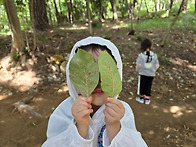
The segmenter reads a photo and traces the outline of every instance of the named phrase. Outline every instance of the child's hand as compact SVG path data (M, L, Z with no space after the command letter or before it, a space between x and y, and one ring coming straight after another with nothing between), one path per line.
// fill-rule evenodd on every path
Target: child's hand
M112 98L107 98L106 107L104 111L105 117L106 126L107 125L111 125L117 123L117 122L120 123L120 119L124 116L125 110L124 106L123 105L119 100Z
M107 132L110 142L111 142L113 138L117 135L120 130L121 126L120 121L123 116L124 116L125 110L124 106L123 105L119 100L111 98L108 98L106 103L106 107L104 111L106 126Z
M91 104L92 100L92 97L87 98L82 96L81 96L77 98L72 107L71 112L72 110L72 115L73 115L76 122L76 126L78 130L78 131L83 138L87 137L86 136L87 131L89 124L89 117L90 113L92 113L93 112Z

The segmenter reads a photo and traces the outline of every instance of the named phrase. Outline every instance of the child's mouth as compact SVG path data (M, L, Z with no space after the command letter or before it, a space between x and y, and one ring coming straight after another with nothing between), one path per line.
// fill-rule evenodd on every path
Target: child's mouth
M104 94L104 93L101 88L97 88L91 93L93 94L100 95Z

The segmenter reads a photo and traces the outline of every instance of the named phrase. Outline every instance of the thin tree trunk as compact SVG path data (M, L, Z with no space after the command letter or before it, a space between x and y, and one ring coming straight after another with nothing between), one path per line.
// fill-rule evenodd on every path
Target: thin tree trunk
M99 13L100 17L99 15L100 18L99 18L101 22L104 18L103 11L103 0L99 0Z
M140 23L140 19L141 15L140 17L141 8L143 0L141 0L141 2L138 8L138 16L137 21L138 25Z
M167 37L168 37L170 31L174 25L180 14L182 10L182 8L184 4L185 0L182 0L182 2L179 9L177 14L173 21L172 22L168 30L162 40L161 45L163 47Z
M52 25L53 25L53 21L52 12L50 8L51 7L47 5L48 10L47 11L49 14L49 24Z
M55 10L56 14L57 22L59 25L61 22L61 17L58 11L57 5L55 0L53 0L54 6L55 6Z
M71 17L71 23L73 24L74 17L73 12L73 4L72 0L70 0L70 5Z
M173 0L170 0L169 10L168 8L167 13L168 17L169 16L173 6Z
M19 20L17 16L17 11L15 6L13 0L4 0L5 7L7 14L7 15L9 22L12 33L12 46L11 51L9 57L9 62L11 63L15 62L15 57L18 52L20 56L19 62L20 61L21 64L24 64L26 57L24 53L24 48L25 46L24 41L22 36L22 32L20 26Z
M157 11L160 11L160 0L157 0L156 5Z
M117 22L118 21L118 17L116 5L116 0L110 0L111 6L112 6L113 14L113 19Z
M184 13L188 12L187 11L188 0L185 0L183 5L182 8L182 12Z
M130 6L128 0L126 0L127 7L128 11L128 18L131 19L131 11Z
M29 1L31 2L30 7L31 18L32 22L33 36L33 40L34 46L32 51L34 52L37 47L37 36L36 38L37 34L36 36L35 22L35 21L34 17L35 19L33 10L34 4L33 0Z
M146 9L148 14L149 14L149 11L147 5L146 0L144 0Z
M71 0L68 2L66 1L68 0L65 0L67 8L68 12L67 10L67 14L68 22L71 24L73 24L73 18L72 14L71 3L70 5L71 1Z
M88 21L89 31L91 35L92 33L92 26L91 17L89 5L89 0L86 0L86 4L88 16Z
M157 5L156 0L154 0L154 6L155 12L157 15Z
M196 0L195 1L195 14L196 12Z

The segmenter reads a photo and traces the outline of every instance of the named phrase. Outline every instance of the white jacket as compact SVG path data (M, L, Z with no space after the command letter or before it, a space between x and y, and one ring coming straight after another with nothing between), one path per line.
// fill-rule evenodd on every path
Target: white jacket
M120 55L118 50L114 44L108 40L98 37L89 37L76 43L71 52L69 60L67 64L66 71L67 83L69 90L70 97L63 101L55 110L51 116L49 120L47 132L47 139L41 147L98 147L98 138L101 128L105 125L104 119L104 115L103 111L105 108L105 104L100 107L93 116L90 120L89 127L86 140L80 136L75 125L74 119L71 112L71 108L74 102L78 96L78 94L74 86L69 77L69 65L70 61L74 55L77 48L83 45L91 44L93 43L107 46L111 51L114 57L117 62L117 66L122 79L122 63ZM147 146L145 142L142 138L140 133L136 130L133 113L129 105L125 102L121 101L125 108L125 114L121 121L121 128L119 132L113 139L111 143L110 143L108 138L106 129L104 130L103 137L103 146L106 147L145 147Z
M154 77L156 72L159 67L159 63L158 59L157 54L153 53L155 52L150 51L150 55L151 59L150 62L146 63L148 56L147 54L146 56L146 51L144 52L139 54L136 61L136 71L138 71L140 75L142 75Z

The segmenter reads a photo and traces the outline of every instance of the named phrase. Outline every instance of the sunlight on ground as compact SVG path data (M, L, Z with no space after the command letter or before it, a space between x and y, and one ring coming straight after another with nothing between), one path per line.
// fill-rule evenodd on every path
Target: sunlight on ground
M181 117L184 113L193 113L194 109L195 108L191 107L187 108L186 106L172 106L168 109L163 109L163 112L168 113L172 113L173 115L173 117L177 118Z
M171 58L171 62L174 64L180 65L180 66L184 65L193 70L196 71L196 65L194 65L188 64L190 63L186 60L183 60L179 58L174 59L176 60L172 59Z
M151 129L148 133L149 135L153 135L154 133L153 129L152 131Z
M33 100L36 102L39 102L44 100L44 98L40 97L36 97L37 98Z
M0 74L0 84L5 84L11 86L9 87L13 87L19 90L20 91L26 91L30 89L35 83L39 83L40 78L35 75L37 74L33 71L20 71L14 74L10 73L5 74L3 71Z
M87 30L88 28L88 26L75 26L71 27L65 28L61 28L59 29L68 30Z
M9 95L0 95L0 101L6 99L8 96Z
M58 93L64 93L68 91L69 90L67 86L63 86L62 88L58 90Z

